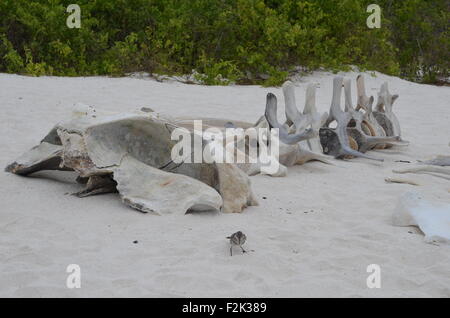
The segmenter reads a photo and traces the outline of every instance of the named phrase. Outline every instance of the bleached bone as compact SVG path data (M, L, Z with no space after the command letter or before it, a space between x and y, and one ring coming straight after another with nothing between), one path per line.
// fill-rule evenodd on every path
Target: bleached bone
M398 94L391 95L388 88L388 83L384 82L381 87L378 96L377 104L373 113L378 122L383 128L385 130L386 136L398 136L401 140L401 132L399 120L393 111L393 104L399 96ZM406 140L402 142L408 143Z
M394 173L398 173L402 174L407 173L421 173L428 174L445 179L450 180L450 168L441 166L429 165L417 165L417 166L406 168L401 169L393 170Z
M450 156L439 155L434 158L429 160L424 161L420 161L420 163L428 165L445 166L450 166Z
M311 151L302 147L299 143L300 141L309 139L315 137L317 133L312 128L308 128L302 132L292 134L288 134L287 132L277 120L277 101L276 96L268 92L266 100L266 107L265 116L270 128L274 127L279 129L280 138L279 162L286 166L300 165L312 160L315 160L330 164L331 163L326 156Z
M382 126L378 122L373 113L373 107L374 97L370 95L370 99L366 94L364 77L361 73L357 77L357 104L356 109L357 111L361 109L365 111L364 116L364 120L368 122L374 130L373 135L381 137L385 137L386 133ZM382 149L386 148L386 144L379 144L374 148L378 149Z
M265 174L276 177L282 177L287 175L287 168L277 161L279 160L270 154L267 158L260 158L261 154L259 150L260 145L258 143L254 144L249 144L245 138L244 132L234 135L230 140L226 139L226 133L225 128L240 128L244 129L253 128L264 128L269 129L269 125L266 120L265 116L261 116L258 121L254 124L242 121L222 119L218 118L190 117L180 117L175 119L176 124L193 132L194 128L194 120L201 120L203 129L212 128L218 129L221 134L217 134L211 133L211 138L217 147L222 147L225 157L227 152L238 158L243 158L243 162L236 162L236 166L250 176L258 174ZM278 170L274 172L264 169L269 165L263 162L270 162L275 165L278 164ZM255 157L249 157L251 153L260 154ZM245 148L245 153L240 150ZM257 149L249 150L253 147Z
M171 151L176 142L171 140L171 132L178 127L171 121L155 113L136 112L116 114L74 114L71 120L59 124L44 138L42 142L7 167L6 171L18 174L27 175L40 170L72 170L78 172L80 176L79 180L87 183L86 189L78 194L84 196L118 190L125 204L144 212L152 211L159 214L172 213L184 213L189 210L221 209L225 212L241 212L246 206L257 204L251 189L250 180L239 168L231 164L172 162ZM112 180L118 185L114 189ZM202 138L194 134L192 138Z
M320 140L325 153L328 154L333 155L337 158L341 158L347 156L361 157L373 160L383 161L383 159L376 158L362 153L356 150L351 148L349 138L347 131L347 127L352 118L350 113L342 111L340 104L342 89L343 78L340 76L336 76L333 81L333 95L328 118L323 128L320 129ZM329 126L333 121L337 121L337 127L334 129L330 128Z
M434 158L429 160L423 161L419 161L419 164L412 167L401 169L393 170L393 172L398 173L423 173L428 174L450 180L450 177L447 177L447 175L450 176L450 156L439 155Z
M319 153L315 153L298 145L298 142L316 136L319 128L315 128L316 134L311 128L299 129L299 133L290 134L287 130L291 124L287 125L281 125L276 116L277 106L275 97L274 104L266 103L266 113L253 125L246 122L223 119L209 118L199 118L187 117L174 119L176 124L192 131L194 128L194 120L202 120L203 128L219 128L222 133L228 127L248 129L246 128L281 128L280 130L283 135L280 139L280 155L277 159L271 155L265 160L276 163L278 159L278 171L269 173L263 168L268 165L262 163L259 157L255 158L250 163L250 158L246 153L242 154L239 150L241 148L239 143L246 142L243 135L236 136L236 141L233 137L231 144L227 141L223 142L225 151L232 151L245 158L245 162L236 164L239 168L249 175L254 175L259 173L266 174L273 176L284 176L288 173L286 166L291 166L297 164L302 164L308 161L316 160L331 164L327 157ZM308 119L305 125L312 126L321 126L308 118L313 118L311 114L304 115L298 114ZM255 145L249 145L246 143L244 148L247 150L251 147L255 147ZM281 141L284 140L294 144L286 144ZM272 127L269 123L268 116L272 122ZM260 153L257 148L255 153ZM294 100L294 109L298 112L295 106ZM257 143L256 148L260 147Z
M418 226L425 235L424 240L428 243L442 242L443 243L450 243L450 204L436 201L432 202L424 199L421 194L414 192L407 192L400 197L394 211L392 220L394 225L399 226Z
M286 125L291 126L289 131L292 131L296 133L300 133L310 128L314 131L314 136L300 142L300 146L304 147L307 150L321 154L323 151L318 134L320 129L328 116L327 112L321 115L317 112L315 105L315 92L316 86L312 83L308 84L306 91L304 111L301 113L297 110L295 99L295 91L293 83L287 80L282 86L285 99L285 103Z
M307 116L311 116L311 127L316 133L317 131L317 136L306 141L311 151L317 153L323 153L323 150L318 133L326 121L329 113L325 112L321 114L317 111L315 104L316 90L316 85L313 83L308 83L306 90L305 104L303 114Z
M316 160L331 164L326 156L312 152L301 147L299 143L289 144L283 143L280 139L279 146L279 155L278 159L270 155L270 162L278 163L279 167L278 171L271 173L265 172L262 168L267 165L261 163L260 157L256 158L257 162L255 163L249 163L248 156L245 157L245 163L237 163L237 166L249 175L254 175L259 173L266 174L273 176L285 176L287 173L287 167L304 163L312 160ZM276 97L269 93L267 97L266 109L270 109L266 113L274 109L276 114ZM265 115L263 116L252 126L255 128L263 128L270 129L270 125ZM267 151L272 154L271 150ZM275 120L277 122L276 115ZM266 162L268 161L266 157ZM282 125L278 125L278 127Z
M295 91L295 87L291 81L286 81L282 86L285 102L285 111L286 119L285 126L289 127L293 126L292 129L295 133L303 132L310 123L307 117L302 115L298 110L296 104Z
M389 136L391 137L383 136L384 137L368 135L374 130L370 123L364 120L364 114L356 110L353 106L351 90L351 79L347 78L344 78L345 106L345 111L349 113L352 117L352 121L354 122L354 128L348 128L347 130L348 134L356 140L358 144L360 152L365 152L373 148L378 144L387 143L394 143L400 140L400 138L396 136ZM363 128L362 129L363 124L370 130L366 132Z
M266 102L265 117L269 125L269 129L275 128L279 129L279 135L280 141L286 144L292 145L304 140L311 138L315 136L315 132L310 128L305 130L305 131L293 134L289 134L288 130L284 126L279 123L277 116L277 100L275 95L271 93L267 94Z
M407 184L417 186L421 185L412 180L396 178L389 177L391 178L385 178L385 181L388 183L394 183Z

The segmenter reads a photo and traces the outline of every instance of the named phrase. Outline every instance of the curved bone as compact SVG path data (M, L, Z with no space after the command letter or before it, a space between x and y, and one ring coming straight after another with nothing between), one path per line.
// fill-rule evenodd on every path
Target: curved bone
M323 150L318 133L326 121L328 117L327 111L322 114L318 113L315 105L316 85L312 83L309 83L306 89L305 105L304 107L303 114L306 116L310 116L311 127L316 133L317 131L317 136L313 138L307 140L306 142L310 150L317 153L323 153Z
M447 177L447 175L450 176L450 156L437 155L438 156L430 160L419 162L419 164L412 167L395 170L392 172L399 173L423 173L428 174L450 180L450 177Z
M379 159L362 153L351 148L349 144L349 137L347 131L347 127L353 117L347 112L343 112L340 107L340 104L342 89L343 78L340 76L336 76L333 81L333 95L329 115L324 128L322 128L320 133L322 146L324 147L324 151L334 155L337 158L348 156L362 157L365 158L379 161L383 161L383 159ZM337 125L336 129L329 128L329 124L334 121L336 121ZM333 139L333 134L337 136Z
M368 97L366 94L364 77L361 73L357 77L357 105L356 110L362 109L365 111L364 116L364 120L368 122L372 126L375 131L375 136L384 137L386 136L386 132L374 116L372 106L373 106L374 98L373 96ZM383 149L387 146L384 144L379 144L374 148L379 149Z
M300 141L308 139L313 137L316 135L312 129L308 129L301 133L289 134L285 127L278 122L277 113L277 100L275 95L271 93L267 93L266 104L265 116L269 125L269 129L275 128L279 129L279 137L282 142L286 144L290 144L290 145L298 143Z
M322 155L323 151L319 136L319 131L328 116L327 112L321 115L317 111L315 105L315 94L316 86L312 83L308 84L306 89L305 104L303 113L301 114L296 107L294 86L291 81L286 81L283 85L283 91L286 103L285 108L287 123L293 124L295 133L301 133L310 128L314 132L314 136L305 140L299 142L300 147L298 157L297 164L301 164L310 160L318 160L326 163L330 163L325 156Z
M345 78L344 81L345 103L345 111L349 113L352 117L355 123L355 128L349 128L348 132L358 143L360 152L365 152L371 149L380 143L393 142L399 141L399 137L385 137L370 136L366 134L362 128L362 126L364 119L364 114L361 112L355 110L353 106L351 92L351 81L349 78ZM353 131L357 129L357 132Z
M421 166L417 166L413 167L393 170L393 172L401 174L406 173L423 173L432 175L438 177L440 177L445 179L450 180L450 168L444 167L445 166L424 165L419 165Z
M114 168L114 178L117 183L117 188L124 203L143 212L155 212L158 214L183 214L189 210L201 211L214 209L218 210L222 205L222 198L218 192L204 183L189 177L183 175L170 173L152 167L128 155L122 159L120 166Z
M318 134L311 127L301 132L293 134L288 134L286 130L279 123L277 119L277 101L275 95L268 93L267 98L266 111L265 115L270 128L274 127L279 129L280 149L280 157L279 162L286 166L290 166L298 164L302 164L308 161L317 160L329 164L331 164L327 157L321 154L315 153L303 148L299 143L301 141L313 138Z
M399 121L397 117L393 111L393 104L399 96L397 94L391 95L388 89L388 83L384 82L381 87L378 96L377 104L375 110L374 115L379 123L385 130L387 136L397 136L401 138L401 131ZM390 123L389 125L388 120Z
M285 123L288 127L294 124L295 132L298 133L304 131L310 123L307 117L302 115L298 110L296 105L295 92L295 87L291 81L287 81L283 84L282 88L285 100L285 105L286 123Z
M435 158L421 162L419 163L428 165L445 166L450 166L450 156L439 155L435 157Z

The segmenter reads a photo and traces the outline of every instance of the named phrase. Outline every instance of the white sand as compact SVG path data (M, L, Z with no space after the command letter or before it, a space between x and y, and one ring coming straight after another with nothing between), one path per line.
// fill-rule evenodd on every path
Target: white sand
M449 181L431 176L407 174L394 176L417 181L421 186L385 183L384 178L393 176L392 169L406 166L394 160L421 160L450 152L450 88L416 84L378 73L377 79L366 74L366 87L369 94L375 94L382 82L388 80L391 92L401 95L394 106L402 126L403 137L411 142L410 147L373 152L386 160L382 164L363 159L336 162L334 167L316 162L290 168L286 178L256 176L251 179L261 206L248 208L241 214L196 214L168 217L140 213L122 204L117 194L100 195L81 199L67 194L80 190L71 173L38 173L46 178L27 178L0 172L0 296L12 297L149 296L242 297L300 297L318 296L333 297L450 296L450 246L426 244L419 230L412 227L393 227L391 217L398 196L409 190L423 192L427 198L450 202ZM282 112L284 103L280 89L253 86L233 87L210 87L128 78L67 78L45 77L37 78L0 74L0 164L2 168L40 141L56 122L66 118L72 105L79 101L105 110L126 111L146 106L171 115L221 117L254 122L264 111L266 94L273 91L278 97ZM304 79L297 91L297 102L303 105L305 84L309 81L320 82L317 99L319 111L328 110L332 92L332 73L317 73ZM226 236L240 229L249 236L245 247L255 252L230 256ZM66 266L73 263L81 265L81 289L66 289ZM381 265L381 289L368 289L366 267L373 263ZM355 80L357 73L342 73Z

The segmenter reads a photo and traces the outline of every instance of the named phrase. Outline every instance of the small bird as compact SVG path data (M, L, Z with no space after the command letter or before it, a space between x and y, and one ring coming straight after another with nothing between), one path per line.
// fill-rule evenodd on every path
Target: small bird
M243 253L247 253L246 252L242 246L246 241L246 235L240 231L237 232L232 234L231 236L227 237L226 238L230 240L230 256L232 256L232 249L234 245L239 246L242 250Z

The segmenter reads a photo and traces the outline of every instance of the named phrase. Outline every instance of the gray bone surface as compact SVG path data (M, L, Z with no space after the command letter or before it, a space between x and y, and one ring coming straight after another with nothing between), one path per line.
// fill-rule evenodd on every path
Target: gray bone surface
M348 129L348 133L357 141L359 147L359 151L363 153L373 148L377 145L387 143L394 144L400 140L400 136L373 136L369 135L363 130L364 114L361 112L356 110L353 106L351 90L351 80L348 78L344 78L345 105L345 111L349 113L352 117L355 127ZM370 123L366 121L366 125L370 125Z
M342 76L336 76L333 81L333 95L328 118L324 126L320 131L320 135L322 146L327 153L333 155L337 158L348 156L361 157L382 162L383 160L360 152L351 148L349 142L349 138L347 128L353 116L348 112L343 112L340 105L341 103L341 99L343 80ZM333 121L337 121L337 127L334 129L330 128L329 126Z
M181 213L192 210L216 210L220 209L224 212L241 212L245 207L257 204L251 188L250 180L238 167L232 164L206 163L192 163L185 161L177 164L172 161L171 151L176 142L171 139L171 132L178 127L173 121L154 112L106 113L98 113L92 109L88 112L74 112L70 120L57 124L39 145L30 150L6 167L6 171L17 174L26 175L42 170L70 170L79 173L78 180L85 184L85 189L76 194L81 197L96 194L118 191L124 203L143 212L154 212L158 214ZM203 138L197 135L192 138Z

